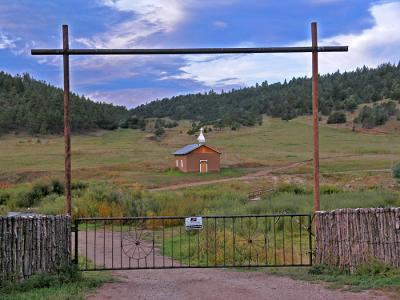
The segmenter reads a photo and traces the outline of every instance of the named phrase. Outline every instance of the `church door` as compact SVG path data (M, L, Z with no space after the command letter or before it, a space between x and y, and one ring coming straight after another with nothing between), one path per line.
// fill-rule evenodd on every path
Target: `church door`
M208 169L207 162L206 160L202 160L201 162L200 160L200 173L207 173Z

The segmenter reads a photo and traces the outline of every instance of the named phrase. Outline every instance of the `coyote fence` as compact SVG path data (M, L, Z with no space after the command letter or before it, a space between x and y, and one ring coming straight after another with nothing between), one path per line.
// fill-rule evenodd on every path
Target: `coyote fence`
M0 217L0 280L20 280L34 274L43 272L50 273L55 271L70 264L71 260L71 221L69 216L18 216L14 217Z
M342 209L326 212L321 211L315 214L315 225L316 229L315 244L315 264L335 266L346 269L352 272L361 264L370 262L372 260L378 260L395 267L400 267L400 208L365 208L361 209Z

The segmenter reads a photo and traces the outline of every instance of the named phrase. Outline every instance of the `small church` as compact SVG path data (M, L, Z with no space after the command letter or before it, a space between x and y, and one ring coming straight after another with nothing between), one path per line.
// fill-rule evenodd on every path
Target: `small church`
M220 171L220 159L221 153L215 149L205 144L205 138L203 132L203 128L201 128L200 133L197 139L199 143L195 144L191 144L179 149L173 153L175 160L175 164L176 168L185 173L194 172L202 173L215 172Z

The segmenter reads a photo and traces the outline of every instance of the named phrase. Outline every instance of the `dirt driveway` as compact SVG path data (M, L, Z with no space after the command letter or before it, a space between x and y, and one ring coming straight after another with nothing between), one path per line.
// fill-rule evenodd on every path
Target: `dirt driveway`
M318 284L294 280L289 278L271 275L261 272L246 272L224 269L172 269L156 270L147 270L113 271L118 282L106 284L87 297L87 299L170 299L178 300L182 299L228 299L232 300L239 299L291 299L302 300L322 299L326 300L333 299L389 299L389 297L373 291L358 293L345 292L326 289L322 284ZM105 245L103 252L97 252L96 260L98 264L104 264L110 267L111 259L111 243ZM85 235L79 235L79 251L81 255L85 255ZM171 259L161 256L160 252L156 250L156 261L165 261L166 265L170 265ZM96 246L101 249L103 241L99 237L96 241ZM95 241L88 239L88 247L92 249ZM122 254L115 260L125 264L121 259L126 259ZM93 253L89 251L87 256L94 261ZM113 245L117 248L117 242Z
M92 295L88 295L87 299L173 299L177 300L184 299L248 299L294 299L298 300L305 299L309 300L316 299L322 299L327 300L332 299L390 299L383 295L372 292L354 293L328 290L321 285L298 281L283 277L278 277L258 272L241 272L225 270L203 269L179 269L175 270L118 271L114 273L122 282L105 284Z

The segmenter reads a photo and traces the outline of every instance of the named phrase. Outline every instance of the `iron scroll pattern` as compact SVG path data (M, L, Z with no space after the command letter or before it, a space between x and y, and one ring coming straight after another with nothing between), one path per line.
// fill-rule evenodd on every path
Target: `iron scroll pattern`
M131 223L127 232L122 235L122 250L125 255L131 259L139 260L146 259L154 250L154 244L152 240L152 235L151 230L146 229L145 221L141 220L136 222Z

